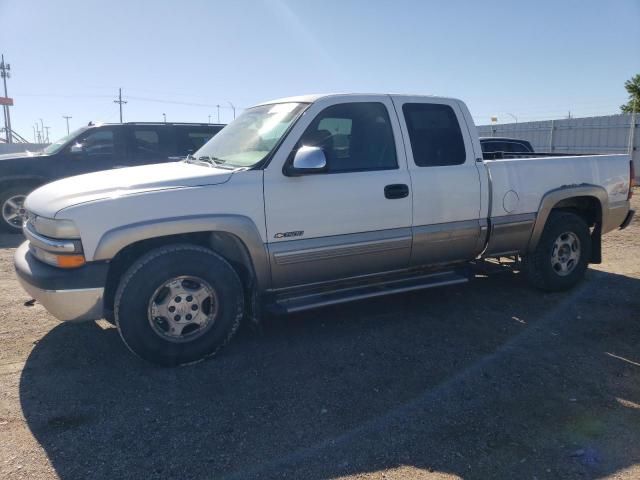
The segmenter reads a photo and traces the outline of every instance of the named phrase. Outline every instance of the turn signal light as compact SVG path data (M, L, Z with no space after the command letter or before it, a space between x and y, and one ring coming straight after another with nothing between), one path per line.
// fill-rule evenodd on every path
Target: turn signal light
M56 262L59 267L64 268L76 268L81 266L85 264L85 259L83 255L56 255Z

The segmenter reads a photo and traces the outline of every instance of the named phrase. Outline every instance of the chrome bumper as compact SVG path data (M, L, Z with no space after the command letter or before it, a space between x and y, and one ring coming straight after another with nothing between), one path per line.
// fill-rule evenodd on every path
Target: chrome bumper
M62 321L86 321L95 320L103 318L103 288L95 288L71 290L45 290L34 286L28 283L23 279L19 277L19 281L24 290L41 304L55 317Z
M41 304L55 317L62 321L87 321L103 318L103 304L104 286L97 286L103 282L103 275L106 279L106 269L99 265L93 269L82 268L66 271L49 266L36 259L29 251L28 242L24 242L17 250L14 259L17 277L24 290Z

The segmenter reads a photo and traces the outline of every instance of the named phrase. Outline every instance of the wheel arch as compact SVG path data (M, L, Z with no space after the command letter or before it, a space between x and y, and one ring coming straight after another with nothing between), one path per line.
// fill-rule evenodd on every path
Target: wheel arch
M562 187L546 193L543 197L536 217L528 247L529 252L535 250L551 212L559 210L572 212L584 219L588 226L594 227L592 233L593 248L591 262L600 263L600 244L602 229L602 225L606 223L606 217L608 209L608 194L603 187L595 185L578 185Z
M254 223L248 217L227 215L218 216L197 216L167 219L124 226L105 233L100 240L93 256L93 261L109 261L110 265L104 297L105 308L110 310L120 277L135 260L154 248L174 243L190 243L210 248L228 261L236 270L247 290L256 288L260 293L270 287L270 270L265 246Z

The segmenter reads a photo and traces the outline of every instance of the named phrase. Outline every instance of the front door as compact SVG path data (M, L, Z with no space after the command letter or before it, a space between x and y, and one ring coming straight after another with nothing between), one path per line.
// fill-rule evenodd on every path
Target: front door
M314 103L300 120L265 171L264 184L266 224L274 288L328 281L400 269L408 266L411 247L411 191L399 126L390 100L355 95L349 103L332 97ZM327 162L327 172L293 177L284 175L283 166L292 160L296 150L303 146L315 146L323 149Z
M122 129L115 126L102 126L89 129L64 150L57 164L57 177L67 177L92 172L110 169L119 164L125 165L125 152L123 146Z

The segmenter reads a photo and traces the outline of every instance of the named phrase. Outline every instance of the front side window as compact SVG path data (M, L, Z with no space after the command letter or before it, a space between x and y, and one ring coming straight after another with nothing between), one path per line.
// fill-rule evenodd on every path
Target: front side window
M197 151L199 149L211 139L221 128L217 127L181 127L177 129L177 136L178 154L183 155Z
M56 153L62 149L72 140L77 137L85 131L87 130L87 127L83 127L60 139L55 142L44 148L43 153L48 155L52 155Z
M257 106L244 111L238 118L225 127L193 155L196 160L208 161L214 164L232 167L251 167L259 163L267 157L277 145L288 129L308 105L304 103L281 103Z
M405 103L403 107L403 112L407 126L415 165L422 167L459 165L465 163L466 157L463 136L455 113L450 106L441 104Z
M395 143L388 113L386 107L381 103L358 102L334 105L323 110L312 122L304 133L299 142L299 146L314 146L322 148L325 154L328 172L338 172L393 169L397 168L397 163Z

